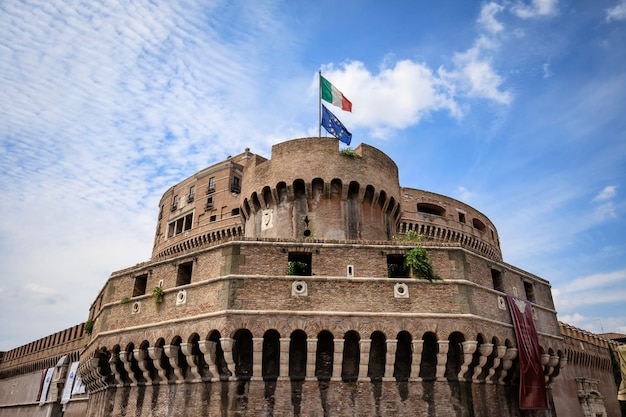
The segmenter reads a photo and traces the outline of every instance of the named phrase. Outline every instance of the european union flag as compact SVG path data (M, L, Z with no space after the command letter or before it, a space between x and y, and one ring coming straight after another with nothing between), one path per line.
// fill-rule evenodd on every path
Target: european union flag
M322 125L330 134L334 136L341 141L350 146L352 135L343 125L334 114L333 114L322 104Z

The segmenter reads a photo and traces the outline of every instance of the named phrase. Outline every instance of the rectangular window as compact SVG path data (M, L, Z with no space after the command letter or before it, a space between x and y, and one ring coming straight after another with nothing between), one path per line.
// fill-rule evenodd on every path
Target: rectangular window
M497 291L501 292L505 292L502 278L502 274L499 270L491 269L491 273L493 285L493 288Z
M215 177L211 177L209 180L208 188L207 190L207 194L209 194L215 191Z
M207 196L207 201L205 205L205 211L207 211L213 209L213 198L214 197L210 196L208 198Z
M134 287L133 290L132 297L135 297L143 295L146 293L147 282L148 276L149 275L146 274L135 277Z
M232 216L239 216L240 212L239 208L236 208L232 210L231 213Z
M530 282L524 281L524 288L526 295L526 299L531 302L534 303L536 302L535 297L533 284Z
M193 202L195 197L195 186L191 186L189 191L188 200L189 203Z
M287 275L304 276L311 276L312 267L312 257L311 253L289 252L288 257L288 270Z
M173 201L171 211L175 211L178 207L178 195L175 195Z
M458 221L462 223L464 223L466 222L465 213L459 212L458 213Z
M183 232L191 229L193 224L193 213L190 213L168 224L168 238L179 234Z
M408 277L410 276L409 266L405 266L405 256L401 254L388 254L387 257L387 272L389 278Z
M193 262L187 262L179 265L178 268L176 286L180 286L190 284L192 275L193 266Z
M210 218L210 222L215 222L216 220L216 215L211 215Z
M240 178L238 177L233 177L233 180L231 188L231 192L236 193L240 193L241 188L240 187Z

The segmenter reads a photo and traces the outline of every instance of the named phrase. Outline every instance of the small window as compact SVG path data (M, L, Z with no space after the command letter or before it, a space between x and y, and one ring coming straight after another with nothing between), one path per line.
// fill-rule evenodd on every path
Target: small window
M530 282L524 281L524 288L526 295L526 299L531 302L534 303L536 302L534 291L534 287L532 283Z
M210 218L210 222L215 222L216 220L216 215L211 215Z
M240 214L240 209L238 208L236 208L232 210L231 213L232 216L239 216Z
M211 177L209 180L208 188L207 190L207 194L209 194L215 191L215 177Z
M195 197L195 186L191 186L189 191L188 200L189 203L193 202Z
M425 203L418 203L417 205L417 209L418 213L422 213L427 214L439 216L444 216L445 212L445 209L439 206L433 204Z
M472 221L473 227L482 232L485 232L486 228L485 224L483 222L478 219L474 218Z
M505 292L504 287L501 271L495 269L491 269L492 280L493 284L493 288L497 291L501 292Z
M231 188L231 192L236 193L240 193L241 188L240 185L240 178L238 177L233 177L233 180Z
M178 207L178 195L175 195L173 201L171 211L175 211Z
M149 275L146 274L135 277L134 287L133 290L132 297L135 297L143 295L146 293L147 282L148 276Z
M405 256L401 254L388 254L387 257L387 270L389 278L406 277L410 276L409 272L409 268L405 264Z
M213 209L213 196L209 196L208 198L207 196L207 201L205 205L205 211L207 211Z
M462 223L465 223L466 221L465 213L459 212L458 213L458 221Z
M311 253L290 252L288 255L288 270L287 275L306 276L310 276L311 274L312 257Z
M187 262L179 265L178 268L176 286L180 286L190 284L192 275L193 266L193 262Z

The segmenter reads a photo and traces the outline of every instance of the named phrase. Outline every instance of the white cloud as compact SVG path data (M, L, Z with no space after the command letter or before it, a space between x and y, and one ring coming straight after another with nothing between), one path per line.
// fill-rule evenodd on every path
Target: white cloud
M505 29L504 28L503 24L496 20L496 15L504 10L504 7L494 2L491 2L484 5L481 10L478 20L478 24L489 32L494 33L498 33Z
M531 4L526 4L525 2L519 1L511 8L512 12L522 19L527 19L542 16L548 16L556 14L558 10L557 6L558 0L531 0Z
M550 63L545 63L542 65L543 73L543 78L549 78L553 76L553 72L550 69Z
M626 0L622 0L622 2L618 4L614 7L606 10L606 21L609 22L613 20L618 21L626 20Z
M460 200L461 201L467 202L471 201L472 197L473 197L473 193L468 190L464 187L462 186L458 186L456 190L456 198Z
M616 185L611 185L607 186L594 197L593 201L596 202L600 202L612 199L616 196L618 186Z

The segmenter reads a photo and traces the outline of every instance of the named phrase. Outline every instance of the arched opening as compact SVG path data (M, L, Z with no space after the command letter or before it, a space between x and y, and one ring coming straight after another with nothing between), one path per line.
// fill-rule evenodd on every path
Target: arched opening
M293 380L303 380L306 375L307 342L306 341L307 337L305 332L301 330L296 330L291 335L289 349L289 377Z
M276 186L276 188L279 200L279 203L284 203L288 202L288 194L287 187L285 182L279 182Z
M348 331L344 337L344 347L342 369L342 374L341 376L343 381L355 381L358 377L358 373L360 358L359 342L360 338L358 334L354 331Z
M200 349L199 345L200 337L197 333L193 333L189 338L188 341L192 346L191 352L194 358L194 362L197 366L198 371L202 378L206 378L210 377L208 366Z
M446 212L444 208L434 204L428 203L417 203L417 212L419 213L432 215L437 216L445 216L445 212Z
M317 336L316 363L315 374L318 380L330 380L332 375L334 351L334 336L328 331L325 330L320 332Z
M279 377L280 363L280 335L277 330L272 329L265 332L263 339L262 364L262 375L264 380L275 380Z
M257 212L261 209L261 205L256 192L254 192L251 197L252 201L253 208L255 212Z
M473 218L472 220L472 224L474 228L482 232L484 232L486 231L486 227L484 223L480 220L476 218Z
M384 375L386 354L387 350L386 345L386 337L381 331L375 331L370 335L371 342L368 369L368 377L373 381L382 380Z
M336 178L331 181L330 192L331 190L331 199L336 198L341 198L342 188L342 181Z
M239 379L245 380L250 378L252 375L253 353L252 344L252 335L250 331L246 329L238 329L233 338L233 359L235 366L235 376Z
M315 178L312 182L312 196L315 203L318 203L321 198L323 197L324 193L324 181L320 178Z
M188 369L188 365L185 357L180 346L182 342L182 338L179 336L175 336L170 344L177 347L177 358L178 366L181 370L181 375L182 373L183 378L186 378Z
M436 335L431 332L426 332L423 336L423 348L419 376L425 381L430 381L435 380L436 376L437 357L438 349L438 343Z
M394 377L399 381L406 381L409 379L410 375L412 360L412 336L406 331L400 331L397 336L397 344L394 368Z
M358 182L352 181L349 185L348 193L347 206L347 219L348 239L359 239L359 205L357 200L359 192L360 187Z
M262 191L263 199L265 204L265 208L267 209L271 206L273 205L273 200L270 187L266 186L267 187L264 187Z
M463 348L462 343L466 340L461 332L452 332L448 338L449 344L447 357L445 375L446 379L454 381L458 380L458 376L463 362Z

